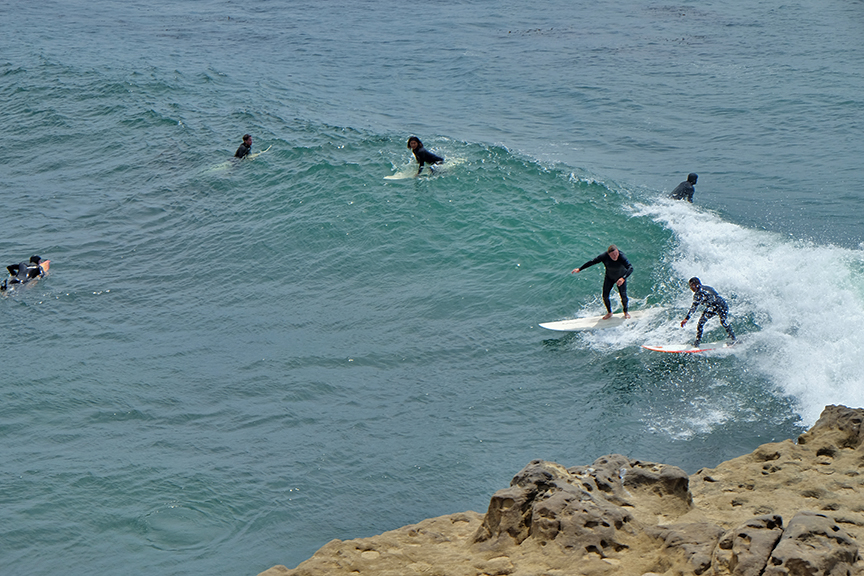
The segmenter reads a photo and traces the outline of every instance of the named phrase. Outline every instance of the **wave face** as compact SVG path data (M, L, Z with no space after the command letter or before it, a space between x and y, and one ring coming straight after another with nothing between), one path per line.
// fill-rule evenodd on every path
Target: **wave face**
M71 6L10 3L0 26L0 95L9 145L4 169L6 230L0 250L8 265L38 254L52 262L50 276L0 299L7 323L0 423L4 518L0 564L10 573L109 574L132 569L145 574L256 573L278 563L297 565L330 539L366 536L441 514L486 507L490 494L533 458L581 465L609 452L678 465L691 472L799 433L829 403L862 406L862 263L858 210L862 183L850 138L861 112L861 75L842 78L846 60L860 62L849 36L861 31L850 14L754 14L750 5L682 12L675 8L609 8L562 3L538 16L533 6L507 8L537 25L516 27L509 13L455 3L419 20L412 6L319 3L242 7L216 0L131 6L97 0L84 15ZM569 273L610 245L616 243L636 267L628 286L632 308L657 308L657 314L621 329L562 335L541 329L540 322L602 313L602 267ZM647 352L641 344L690 342L696 321L679 328L692 298L685 281L695 274L726 297L740 345L718 354L690 357ZM416 169L405 141L413 133L448 162L431 177L384 180ZM668 191L690 171L701 173L694 205L667 200ZM253 133L255 159L230 159L245 132ZM832 34L794 34L796 21L826 27ZM707 324L706 340L724 337L715 319ZM827 43L804 51L799 42L818 36Z

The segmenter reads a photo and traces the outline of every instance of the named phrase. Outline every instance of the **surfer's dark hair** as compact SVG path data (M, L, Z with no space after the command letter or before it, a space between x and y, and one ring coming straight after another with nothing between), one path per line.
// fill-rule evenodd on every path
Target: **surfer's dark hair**
M691 277L687 284L701 286L701 282L699 278L697 277Z
M410 148L410 144L412 141L416 141L418 145L418 147L423 147L423 145L419 138L415 136L411 136L408 140L407 147Z
M613 251L618 250L618 247L614 244L612 244L608 247L607 252L607 253L611 253Z
M248 139L251 138L251 135L249 134L244 134L242 140L243 138L243 142L244 141Z
M41 263L41 258L37 255L35 255L30 257L30 262L33 263L37 264Z

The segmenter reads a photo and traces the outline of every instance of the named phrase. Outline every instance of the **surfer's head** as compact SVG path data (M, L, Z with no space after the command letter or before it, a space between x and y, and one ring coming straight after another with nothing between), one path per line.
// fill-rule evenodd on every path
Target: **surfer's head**
M693 277L688 281L689 287L690 285L691 290L695 292L697 290L701 287L701 282L699 278L697 277Z
M31 256L29 262L35 264L40 264L41 262L41 257L37 255L33 255L35 256Z
M252 141L252 138L250 134L244 134L243 138L243 142L248 145L250 145Z
M688 175L687 180L690 184L695 185L699 176L695 173L691 173L689 174Z
M620 253L619 250L615 244L612 244L608 247L607 252L612 259L613 260L617 260Z
M422 142L416 136L412 136L408 138L407 147L413 150L418 149L423 147Z

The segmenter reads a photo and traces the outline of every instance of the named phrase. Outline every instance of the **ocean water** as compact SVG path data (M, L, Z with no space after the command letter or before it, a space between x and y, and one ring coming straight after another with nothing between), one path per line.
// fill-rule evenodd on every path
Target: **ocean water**
M275 564L296 565L330 540L373 535L433 516L485 508L492 493L535 457L577 466L609 453L679 465L690 473L802 432L828 403L864 407L864 254L861 247L864 2L811 5L731 1L690 3L484 2L231 2L224 0L137 3L10 0L0 6L0 88L6 155L0 171L6 227L0 245L4 266L38 254L52 262L48 277L0 298L6 324L0 409L0 574L256 574ZM658 308L652 319L620 329L563 335L537 327L544 321L601 313L602 267L569 272L615 242L636 267L628 283L632 308ZM692 341L696 322L679 327L692 298L685 281L695 274L726 297L740 345L702 358L650 353L641 344ZM435 176L392 181L383 176L414 169L405 140L412 134L449 161ZM667 193L692 171L700 175L693 204L670 201ZM242 163L229 160L247 131L262 155ZM724 336L714 319L705 340Z

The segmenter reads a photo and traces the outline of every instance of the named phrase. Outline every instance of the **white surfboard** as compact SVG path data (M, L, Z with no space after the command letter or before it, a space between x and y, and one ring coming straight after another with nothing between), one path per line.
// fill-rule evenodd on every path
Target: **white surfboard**
M236 164L235 162L228 160L215 165L209 168L202 170L201 175L228 171L227 170Z
M383 177L387 180L401 180L428 177L445 174L455 167L465 163L467 159L461 158L448 158L443 163L437 164L428 164L424 166L423 171L418 174L418 165L413 163L393 174L392 174Z
M731 347L731 344L725 342L703 343L698 347L694 347L689 344L663 345L643 345L642 347L648 350L669 353L699 353L726 348Z
M402 180L429 177L433 176L435 173L427 169L419 174L417 172L416 165L406 170L383 177L387 180Z
M395 180L412 179L418 177L416 170L411 172L404 172L392 174L384 177L384 179L389 180Z
M240 161L248 159L253 159L266 152L272 148L272 144L266 149L256 153L247 155L246 157L242 159L233 158L230 159L215 165L210 168L206 169L201 172L202 175L216 173L225 172L234 167L238 166Z
M630 311L631 319L625 319L623 312L615 314L609 320L603 320L602 316L579 318L552 322L540 323L539 326L550 330L571 332L618 327L627 322L632 322L644 317L657 309L647 309L643 310Z
M253 159L265 153L271 149L272 147L272 143L268 148L262 151L256 153L250 154L246 157L249 159Z

